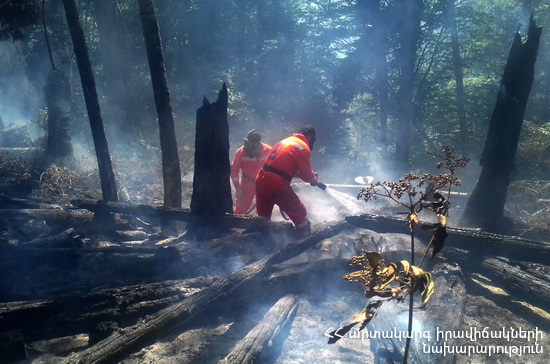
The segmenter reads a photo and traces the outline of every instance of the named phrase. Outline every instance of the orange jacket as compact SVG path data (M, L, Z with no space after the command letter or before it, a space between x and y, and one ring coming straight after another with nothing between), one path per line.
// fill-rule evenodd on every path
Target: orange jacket
M261 142L261 150L258 157L251 157L243 151L243 147L240 147L237 151L231 166L230 176L233 183L236 188L240 188L242 182L246 180L252 183L254 183L257 174L259 170L262 167L267 156L271 150L270 146ZM239 178L239 171L241 171L241 178Z
M293 134L293 136L287 138L276 144L272 149L265 162L265 164L285 173L288 177L292 178L297 177L308 183L316 182L317 178L312 169L310 162L310 156L311 152L306 137L300 134Z

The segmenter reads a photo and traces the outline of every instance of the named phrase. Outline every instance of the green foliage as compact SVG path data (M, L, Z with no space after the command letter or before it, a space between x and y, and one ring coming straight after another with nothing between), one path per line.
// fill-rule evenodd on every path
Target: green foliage
M395 61L399 54L399 17L402 2L396 0L375 2L322 0L306 2L295 0L243 2L210 0L155 1L163 43L165 62L179 140L192 144L196 109L201 105L204 95L211 101L224 81L229 86L231 134L239 135L254 126L281 137L305 121L314 123L320 131L319 151L345 158L356 164L366 166L390 159L395 148L400 69ZM456 17L466 97L465 102L468 142L462 151L473 156L481 152L500 79L514 33L525 25L528 12L514 0L467 0L456 2ZM115 129L134 139L146 137L151 145L156 141L156 116L137 5L134 0L117 0L114 20L121 23L116 33L122 35L124 44L112 56L125 65L120 75L108 74L100 55L101 43L93 2L77 1L88 43L108 132ZM427 161L423 150L435 150L444 145L459 145L461 132L457 117L456 86L446 1L425 0L415 67L415 108L410 131L413 142L411 149L411 168L420 170ZM548 120L548 69L541 66L549 63L548 41L544 38L527 118L540 125ZM41 90L39 83L50 67L40 27L23 44L29 73L37 90ZM384 54L389 107L387 145L381 144L380 83L377 72L381 66L374 61L373 54ZM74 133L84 135L79 129L87 128L86 112L78 82L74 82L73 118ZM543 25L548 19L548 4L540 0L532 0L525 5ZM120 79L125 80L115 98L106 92ZM380 43L373 42L378 27L383 27ZM36 5L37 1L26 0L12 3ZM49 28L50 14L46 13L46 24Z

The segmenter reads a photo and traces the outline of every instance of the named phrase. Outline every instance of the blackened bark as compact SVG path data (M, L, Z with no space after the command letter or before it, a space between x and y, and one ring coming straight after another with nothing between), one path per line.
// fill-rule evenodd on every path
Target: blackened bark
M490 231L498 231L498 226L502 222L507 192L512 173L515 167L515 159L519 137L523 123L523 118L534 76L534 66L538 51L541 32L541 27L537 27L531 16L528 32L528 37L524 40L518 32L515 36L504 71L497 97L497 101L491 119L484 150L480 162L482 169L478 182L467 204L463 220L470 225L484 228Z
M49 35L50 43L52 46L52 58L54 62L54 66L49 72L47 80L44 88L44 97L46 102L48 113L47 154L48 162L54 162L58 164L63 164L64 160L73 156L73 149L71 141L71 118L70 114L71 110L71 69L70 50L67 41L69 35L66 23L63 19L63 9L61 0L51 1L51 14L53 31Z
M64 9L72 40L79 71L81 82L93 137L97 160L102 191L104 201L117 201L117 193L114 176L109 151L99 104L93 72L89 57L84 34L79 18L76 6L75 0L63 0Z
M201 216L221 216L232 212L232 202L230 182L229 135L227 112L228 98L228 92L224 82L216 102L212 104L204 97L202 108L197 109L195 147L195 164L193 186L193 193L190 207L192 213Z
M139 7L151 76L154 95L158 118L162 161L164 188L164 207L171 208L181 208L181 171L179 162L178 149L173 118L170 94L167 81L161 40L159 27L154 10L153 0L138 0Z

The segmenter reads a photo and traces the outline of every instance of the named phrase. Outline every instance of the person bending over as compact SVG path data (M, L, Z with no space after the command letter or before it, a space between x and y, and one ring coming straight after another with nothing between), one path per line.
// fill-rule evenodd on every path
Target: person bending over
M314 127L310 125L306 125L293 135L281 141L274 146L265 161L256 178L256 207L258 216L271 219L272 211L275 204L291 219L300 238L308 237L311 233L311 224L307 216L307 210L290 185L292 178L297 177L314 186L318 183L317 175L312 169L310 162L310 154L316 139L316 133Z

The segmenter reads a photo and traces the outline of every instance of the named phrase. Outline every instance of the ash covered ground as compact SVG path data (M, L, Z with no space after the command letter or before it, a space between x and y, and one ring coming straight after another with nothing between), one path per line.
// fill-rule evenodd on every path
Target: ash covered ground
M346 225L299 254L274 266L261 280L214 304L178 325L161 332L117 361L121 363L218 363L259 323L273 305L289 293L298 297L298 307L289 325L280 333L278 341L267 345L261 363L389 363L402 361L408 313L408 303L386 302L364 330L353 329L332 345L328 343L331 331L349 323L366 305L363 285L342 279L350 270L351 257L370 250L379 251L388 262L410 259L410 238L408 234L359 227L343 222L346 216L366 213L383 214L388 206L354 202L354 194L348 190L331 188L325 191L306 185L296 185L296 190L308 208L315 235L340 224ZM14 209L3 214L1 304L2 310L12 303L63 301L63 297L85 304L92 294L97 294L112 315L97 322L114 324L114 332L141 322L142 316L129 314L129 295L150 284L163 284L173 290L166 305L155 306L155 311L205 290L214 283L243 268L296 243L292 230L284 228L265 233L233 228L227 235L208 240L199 240L185 234L185 226L170 236L160 233L160 221L142 216L116 216L119 229L115 235L88 230L91 213L70 206L71 188L66 188L64 196L52 198L47 188L39 191L41 210L73 211L71 217L34 214L18 216ZM412 341L409 363L544 363L549 348L550 314L544 300L550 276L546 250L525 250L520 254L508 245L485 241L483 237L459 238L450 235L442 252L423 268L433 274L435 292L426 307L415 309ZM98 326L74 325L60 312L59 319L43 317L45 323L59 328L27 336L22 328L28 359L10 361L21 363L55 363L69 361L92 344ZM497 274L490 264L496 261L511 269L511 276L523 278L523 286ZM159 193L137 195L128 191L129 201L135 203L158 204ZM427 245L429 235L417 234L415 250L419 260ZM81 196L96 197L98 191L74 188ZM191 179L186 179L184 196L190 198ZM57 183L67 183L65 173L58 171ZM148 191L160 191L160 186L148 185ZM282 223L284 219L274 211L274 219ZM59 240L64 231L70 238Z

